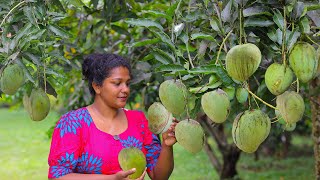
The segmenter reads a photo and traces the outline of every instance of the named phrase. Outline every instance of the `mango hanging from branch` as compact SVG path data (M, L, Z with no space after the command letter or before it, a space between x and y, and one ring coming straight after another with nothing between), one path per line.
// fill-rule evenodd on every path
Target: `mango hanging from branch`
M294 75L290 67L283 65L284 64L272 63L267 69L265 75L265 82L268 89L272 94L277 95L281 94L287 90L290 86L293 80Z
M318 60L316 57L316 52L315 48L311 45L305 42L297 42L293 47L289 55L289 62L291 67L293 71L297 77L301 82L306 83L312 79L316 74L318 66Z
M258 68L261 62L261 52L257 46L253 44L249 43L245 44L235 46L228 51L226 58L226 69L229 75L235 80L240 81L242 82L247 80Z

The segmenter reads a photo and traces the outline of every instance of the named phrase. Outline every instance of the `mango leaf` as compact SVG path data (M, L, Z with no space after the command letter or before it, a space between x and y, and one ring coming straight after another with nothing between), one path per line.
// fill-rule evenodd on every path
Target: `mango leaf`
M40 78L39 81L39 87L40 87L45 90L46 93L52 95L57 98L57 94L55 90L49 81L46 81L46 84L44 84L44 78Z
M189 92L194 93L202 93L208 90L208 87L206 86L200 86L198 87L193 87L189 88Z
M311 32L310 30L310 26L309 21L307 17L303 17L299 22L299 25L300 31L307 34Z
M28 52L23 52L22 56L27 59L31 60L32 62L38 66L41 66L42 64L39 56L37 55L32 54Z
M276 12L274 12L273 21L277 24L281 31L283 29L284 25L284 20L282 15L279 10L276 10Z
M232 15L231 11L232 3L234 1L230 0L229 1L222 11L221 14L221 18L223 22L230 22L231 20L231 13Z
M277 42L279 45L282 45L282 39L283 33L279 28L276 30Z
M85 6L85 4L81 1L83 0L70 0L66 2L70 3L69 4L73 5L77 8Z
M185 18L182 18L183 20L190 23L198 20L202 18L202 14L197 11L193 12L192 12L186 15Z
M311 19L317 27L320 27L320 10L315 10L307 12L307 14Z
M37 21L36 23L36 19L33 13L33 9L31 7L27 6L26 5L23 9L24 13L28 19L29 21L30 22L34 25L38 26Z
M246 17L259 15L263 15L272 16L272 15L269 11L268 13L268 9L266 7L260 6L252 6L254 7L250 7L243 10L243 16Z
M192 74L201 74L199 73L205 74L209 74L216 73L218 68L217 67L216 65L205 65L207 66L196 67L192 69L189 70L189 73Z
M210 89L215 89L219 87L221 84L222 86L222 81L218 81L214 83L207 86L209 90Z
M173 63L172 59L169 54L159 49L155 49L152 53L152 54L156 60L162 63L163 64L168 64Z
M53 24L50 24L47 26L49 30L53 32L54 34L63 38L68 38L72 35L69 33L65 30L58 26Z
M182 32L179 36L179 39L183 40L181 41L184 42L186 45L188 43L189 39L188 35L186 33Z
M153 15L153 16L157 18L161 17L166 19L169 21L167 22L172 22L172 17L162 12L151 10L147 10L149 11L143 11L144 13Z
M304 3L302 2L297 2L294 7L293 10L290 15L293 19L299 19L302 15L304 11Z
M273 29L271 30L267 33L267 35L273 42L277 42L277 40L276 31Z
M127 23L135 26L148 27L146 28L152 27L156 27L161 30L163 30L163 26L162 28L161 24L158 23L153 20L145 19L128 19L124 21Z
M195 34L191 34L191 40L198 39L205 39L213 41L215 41L215 38L214 40L213 36L203 33L193 33Z
M218 32L223 32L221 30L221 28L222 30L221 25L217 17L215 16L213 16L210 20L210 25L212 28L214 30Z
M173 16L175 13L175 11L179 3L179 1L177 1L174 3L167 9L166 14L171 17L173 17Z
M266 27L270 26L274 24L272 21L259 18L247 18L244 22L244 27Z
M175 50L175 46L168 35L164 32L163 31L156 28L149 28L150 31L156 36L164 43L168 45L173 51Z
M61 11L66 12L66 11L60 1L61 0L51 0L52 4L59 8Z
M248 1L249 0L235 0L236 3L242 6L245 6Z
M111 28L120 34L124 34L128 36L132 36L131 35L126 28L124 28L120 26L115 25L111 25Z
M56 77L60 77L63 78L64 76L60 73L57 72L52 69L47 68L46 71L45 69L46 74L52 75Z
M131 44L131 47L139 47L148 45L157 43L161 40L158 38L153 38L155 39L150 39L144 40L137 42Z
M176 72L185 71L185 68L183 66L175 64L163 64L161 65L155 69L157 73L158 72L163 72L167 71Z
M233 80L229 77L226 71L227 70L225 70L221 67L217 67L216 69L216 73L222 81L225 86L227 86L233 84Z
M34 84L35 84L35 81L29 71L25 64L23 62L22 63L20 59L17 59L16 61L18 65L19 63L20 67L22 67L28 80Z
M301 33L299 32L297 28L295 29L294 30L294 31L290 33L291 34L287 36L288 38L287 37L287 42L286 42L287 44L287 48L289 52L293 46L297 41L297 40L300 36Z

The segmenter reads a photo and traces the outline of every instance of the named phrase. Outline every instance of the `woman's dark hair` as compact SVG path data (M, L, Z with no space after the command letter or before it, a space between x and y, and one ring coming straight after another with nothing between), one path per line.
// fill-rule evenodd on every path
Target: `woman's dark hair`
M97 85L102 86L102 84L105 78L109 77L110 75L111 70L117 67L121 67L122 66L128 69L131 77L131 67L129 61L122 57L118 55L114 54L103 53L103 54L98 53L94 53L89 55L85 57L82 66L82 73L85 79L88 80L89 89L91 94L95 96L95 92L92 86L92 82L95 82Z

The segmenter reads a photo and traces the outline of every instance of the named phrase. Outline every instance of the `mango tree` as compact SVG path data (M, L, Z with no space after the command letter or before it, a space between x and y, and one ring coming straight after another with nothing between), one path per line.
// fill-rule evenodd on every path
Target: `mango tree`
M152 72L163 75L163 80L154 81L155 85L167 82L169 78L181 82L186 86L189 92L181 106L174 93L171 93L172 103L176 101L177 107L171 107L161 96L161 87L159 91L159 101L179 119L196 119L202 126L207 137L213 138L222 155L222 161L213 149L209 138L205 138L204 147L215 169L219 172L222 179L233 177L237 174L236 163L239 159L241 150L250 153L255 152L266 138L271 130L291 131L295 129L297 122L304 119L305 105L309 96L309 88L305 85L313 79L317 79L318 57L315 50L319 47L319 4L315 2L278 1L181 1L168 3L166 8L156 8L144 11L139 18L127 19L128 24L141 27L149 33L132 43L132 47L144 47L149 50L141 60L152 66L148 72ZM319 121L315 105L312 113L314 122ZM181 108L187 110L182 113L174 113L174 111ZM312 96L312 103L318 103L318 99ZM319 133L315 125L314 134ZM320 170L316 167L317 177ZM229 123L233 123L232 132ZM233 134L233 140L228 139ZM225 101L226 94L229 101ZM265 124L260 127L256 124ZM317 141L314 146L318 147ZM194 141L191 137L190 141Z

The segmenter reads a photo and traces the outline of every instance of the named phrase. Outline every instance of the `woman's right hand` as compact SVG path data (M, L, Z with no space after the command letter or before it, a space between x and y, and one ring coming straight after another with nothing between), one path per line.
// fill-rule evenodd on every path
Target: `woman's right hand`
M120 171L115 174L116 178L116 180L129 180L129 177L128 176L136 172L136 169L134 168L126 171ZM135 180L143 180L145 176L146 172L147 167L144 172L141 176L142 177L140 177Z

